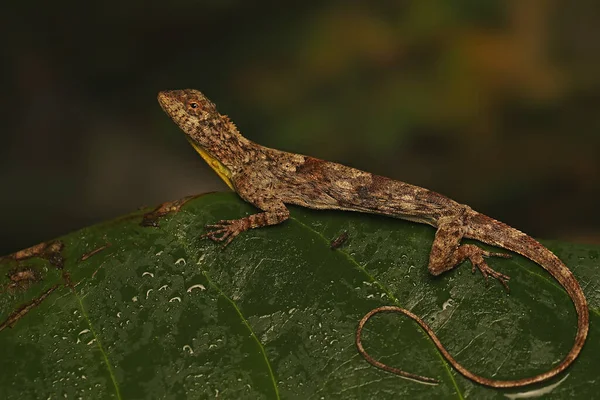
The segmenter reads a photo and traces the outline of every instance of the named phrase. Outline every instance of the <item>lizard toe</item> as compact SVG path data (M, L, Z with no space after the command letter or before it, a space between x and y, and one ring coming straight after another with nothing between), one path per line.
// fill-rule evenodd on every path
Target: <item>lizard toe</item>
M489 266L482 258L481 260L471 261L475 267L480 270L485 279L487 284L488 278L490 276L495 279L499 281L504 287L507 292L510 291L508 284L510 278L509 276L496 271Z

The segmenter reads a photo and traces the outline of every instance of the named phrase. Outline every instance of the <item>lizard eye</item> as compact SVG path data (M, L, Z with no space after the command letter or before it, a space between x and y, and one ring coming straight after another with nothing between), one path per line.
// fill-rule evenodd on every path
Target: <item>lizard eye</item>
M198 107L198 103L194 102L192 102L191 104L190 102L190 107L195 109L196 108Z

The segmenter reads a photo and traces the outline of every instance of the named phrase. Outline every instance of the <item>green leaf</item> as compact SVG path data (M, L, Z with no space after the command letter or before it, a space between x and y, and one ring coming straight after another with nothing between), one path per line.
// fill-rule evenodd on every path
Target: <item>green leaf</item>
M522 378L545 371L564 357L573 343L576 321L574 309L565 292L539 266L519 256L489 261L495 268L511 276L509 296L496 281L486 286L480 274L472 275L468 264L438 277L429 276L426 265L434 231L432 227L389 218L354 213L291 208L292 218L282 225L243 233L226 248L199 238L207 223L244 216L256 211L233 194L218 193L165 205L151 213L141 212L79 231L0 261L2 278L0 347L0 398L207 398L403 398L496 398L557 384L546 398L593 398L598 391L597 374L600 350L598 313L599 301L598 247L551 242L546 244L571 268L583 286L591 307L591 331L584 350L568 372L546 383L516 390L496 390L477 385L462 377L445 362L420 327L400 314L379 314L368 323L363 336L365 347L373 356L390 365L442 381L435 387L403 379L371 366L358 354L353 340L359 319L375 306L396 304L410 309L431 325L451 354L473 372L498 379ZM329 242L347 230L349 241L333 251Z

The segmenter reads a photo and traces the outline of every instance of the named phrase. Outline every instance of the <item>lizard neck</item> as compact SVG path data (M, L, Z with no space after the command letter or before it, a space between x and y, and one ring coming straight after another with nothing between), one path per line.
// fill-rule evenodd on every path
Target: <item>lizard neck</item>
M219 115L220 116L211 121L207 121L188 134L188 139L195 149L209 165L225 182L232 190L234 189L231 179L238 173L242 171L245 165L249 163L254 157L256 144L243 137L239 132L233 123L231 123L227 117Z

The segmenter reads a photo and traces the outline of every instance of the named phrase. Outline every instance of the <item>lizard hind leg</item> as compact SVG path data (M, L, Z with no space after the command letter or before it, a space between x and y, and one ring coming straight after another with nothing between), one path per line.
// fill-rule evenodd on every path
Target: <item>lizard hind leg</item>
M491 268L483 257L494 257L510 258L510 254L491 252L484 250L477 246L472 244L459 244L464 235L462 218L458 217L449 217L440 221L435 237L430 254L428 269L431 274L435 276L452 269L456 267L467 259L471 262L473 274L479 268L487 283L489 277L495 278L504 286L507 291L509 290L508 284L509 276L498 272Z

